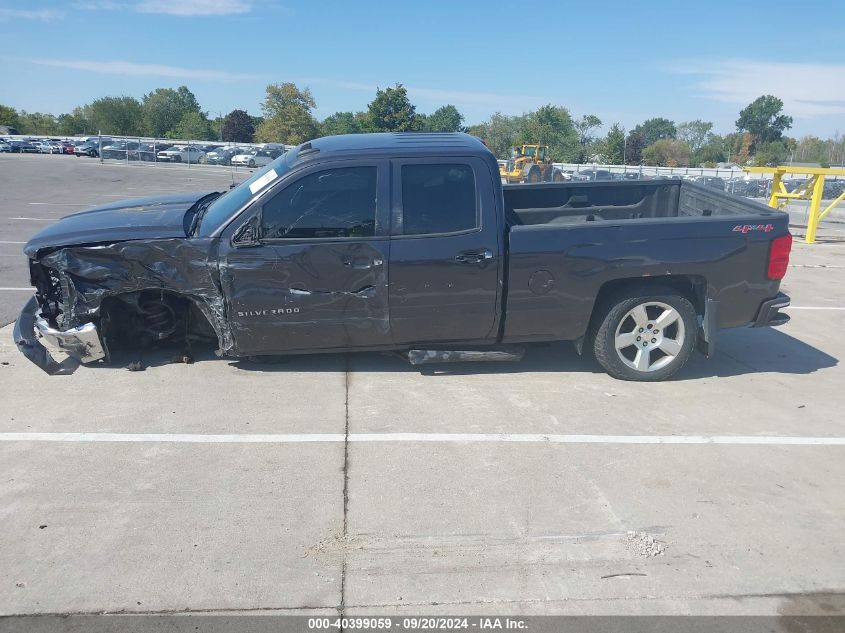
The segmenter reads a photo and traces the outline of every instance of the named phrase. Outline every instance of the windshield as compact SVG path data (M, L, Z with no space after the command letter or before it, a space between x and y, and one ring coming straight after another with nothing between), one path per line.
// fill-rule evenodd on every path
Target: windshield
M216 229L229 220L232 216L265 188L288 171L291 167L286 162L286 153L256 172L249 178L233 189L217 198L208 208L199 227L198 235L205 237L210 236Z

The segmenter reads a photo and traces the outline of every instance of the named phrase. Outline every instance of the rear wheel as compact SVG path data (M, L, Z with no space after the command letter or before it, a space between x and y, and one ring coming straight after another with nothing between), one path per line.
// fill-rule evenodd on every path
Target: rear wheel
M638 381L659 381L670 377L683 367L693 350L697 334L698 324L696 313L692 303L674 289L662 287L636 289L618 294L606 304L593 341L594 353L597 360L610 375L618 379Z
M561 182L564 180L563 175L559 170L554 170L553 174L552 179L555 182Z
M531 183L539 183L541 180L541 174L539 169L535 166L530 169L528 174L526 178L526 182Z

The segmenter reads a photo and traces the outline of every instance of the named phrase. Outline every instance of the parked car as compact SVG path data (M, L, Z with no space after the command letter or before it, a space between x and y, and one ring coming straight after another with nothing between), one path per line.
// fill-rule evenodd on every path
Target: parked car
M125 160L127 155L127 150L134 146L134 149L137 149L138 143L131 143L123 141L118 141L102 148L102 159L116 159Z
M637 171L632 171L628 172L619 172L613 174L613 180L630 181L649 179L646 176Z
M157 160L161 162L175 162L198 163L200 158L204 156L205 152L194 146L175 146L163 151L159 151L157 155Z
M88 141L74 146L74 154L78 157L84 156L93 157L99 157L100 145L99 141Z
M73 154L74 152L74 144L70 142L66 141L59 142L63 149L63 153L68 154Z
M160 148L155 146L151 143L131 143L127 149L127 158L131 161L155 161L157 152L167 148Z
M230 163L237 166L247 166L253 168L259 166L265 166L281 155L280 150L267 150L262 149L258 150L252 150L246 153L238 154L232 157Z
M613 177L610 171L598 169L591 169L573 173L572 178L573 181L602 181L613 180Z
M738 195L748 197L762 197L766 196L768 181L757 178L737 178L729 181L726 185L726 191Z
M23 249L36 292L23 308L12 333L18 350L49 373L61 370L42 343L49 342L83 363L97 362L122 341L184 344L201 336L211 337L221 354L235 357L363 350L401 350L413 364L449 361L519 359L526 342L573 340L578 351L589 350L612 377L650 382L670 377L684 365L695 348L713 355L719 328L782 325L789 317L779 311L791 302L778 288L788 268L791 243L787 215L756 202L686 181L501 185L495 156L477 138L463 134L360 134L320 138L292 149L227 193L185 193L115 202L67 216L33 236Z
M11 153L12 149L10 145L5 141L4 140L0 140L0 153Z
M34 144L38 149L39 153L53 154L62 153L65 151L57 142L46 140L42 140Z
M208 164L217 165L230 165L232 157L248 150L242 148L219 148L206 154L202 161Z
M831 179L827 178L824 183L823 190L823 199L834 199L840 196L845 190L845 180L841 180L837 178Z
M16 140L9 143L12 148L13 148L13 152L20 153L39 153L40 149L36 144L28 140Z
M718 177L710 176L701 176L694 178L694 181L704 186L720 190L721 191L725 191L725 182L722 178Z

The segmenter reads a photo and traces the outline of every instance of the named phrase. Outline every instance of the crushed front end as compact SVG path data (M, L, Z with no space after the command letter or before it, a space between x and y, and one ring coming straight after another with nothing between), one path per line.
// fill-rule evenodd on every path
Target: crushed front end
M64 299L67 293L57 273L37 262L30 260L30 279L37 292L25 305L15 324L13 338L18 348L27 358L49 374L67 373L73 369L63 362L57 362L50 351L62 352L80 363L89 363L105 358L107 353L94 323L88 322L76 325L69 323Z

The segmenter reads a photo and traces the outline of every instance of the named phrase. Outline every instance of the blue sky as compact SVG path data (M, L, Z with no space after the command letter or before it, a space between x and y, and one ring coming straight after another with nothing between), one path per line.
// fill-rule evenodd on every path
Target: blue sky
M792 135L845 133L845 3L836 0L795 2L766 1L652 2L645 0L520 3L473 0L382 1L286 0L0 0L0 102L23 110L60 113L104 95L140 96L155 88L188 85L211 116L240 108L258 115L266 84L290 80L313 91L318 119L339 110L364 110L377 88L403 82L419 111L427 113L448 102L457 106L471 125L498 111L515 115L548 103L566 106L575 116L595 112L608 126L616 120L628 128L654 115L681 121L699 118L715 122L716 132L730 132L739 110L760 94L772 93L784 100L786 112L795 118Z

